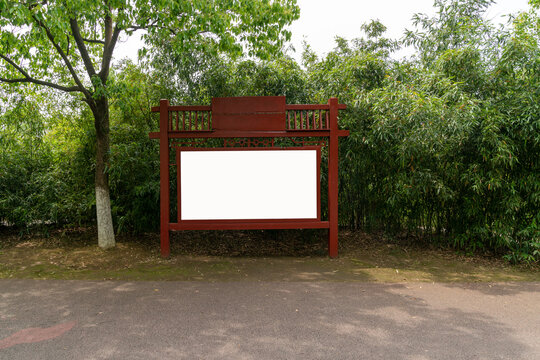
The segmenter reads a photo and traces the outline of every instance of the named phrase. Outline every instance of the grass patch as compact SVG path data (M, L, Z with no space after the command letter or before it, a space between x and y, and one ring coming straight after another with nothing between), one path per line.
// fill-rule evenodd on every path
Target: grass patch
M342 231L340 235L340 257L334 260L326 257L326 240L323 231L309 231L193 232L174 235L172 239L172 256L168 259L162 259L159 254L159 237L156 233L139 236L118 236L116 248L108 250L98 249L96 235L92 229L53 231L46 237L35 235L0 234L0 278L67 279L101 280L106 279L135 281L154 280L231 281L253 280L258 281L308 281L455 282L540 281L540 271L538 266L514 266L496 258L485 256L466 256L450 250L426 248L409 244L398 244L382 236Z

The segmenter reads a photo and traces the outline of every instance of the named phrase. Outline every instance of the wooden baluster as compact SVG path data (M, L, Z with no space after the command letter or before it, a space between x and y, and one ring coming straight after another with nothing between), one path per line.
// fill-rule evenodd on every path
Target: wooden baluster
M288 119L287 123L288 125L287 130L291 129L291 122L290 111L287 111L287 119Z
M178 131L179 129L179 114L177 110L176 115L176 129L174 130Z
M294 110L294 128L296 131L297 127L297 112L298 111Z
M182 130L185 131L186 120L185 117L185 111L182 111Z
M329 113L330 112L326 111L326 117L325 115L326 121L326 129L329 129Z

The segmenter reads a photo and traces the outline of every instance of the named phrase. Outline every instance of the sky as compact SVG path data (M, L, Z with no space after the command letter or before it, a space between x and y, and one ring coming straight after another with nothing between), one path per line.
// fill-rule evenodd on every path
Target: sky
M296 0L301 12L300 19L294 22L289 28L292 33L291 44L297 52L291 54L295 59L300 60L303 47L301 43L305 40L320 57L335 47L335 37L339 36L349 40L362 36L359 26L373 19L379 19L387 28L386 37L397 39L401 38L405 29L413 29L411 19L414 13L423 13L434 16L433 0ZM486 12L486 17L500 23L506 22L503 15L523 10L528 9L528 0L499 0ZM136 61L140 40L137 35L125 40L120 43L115 53L115 61L127 56ZM394 55L398 57L411 55L412 49L405 49Z
M297 0L301 13L300 19L291 25L290 29L292 33L292 44L296 51L295 58L299 60L303 48L302 41L306 40L317 54L321 55L330 51L335 47L335 37L339 36L349 40L362 36L359 26L373 19L379 19L387 28L386 37L400 39L403 35L405 29L414 29L411 20L414 13L423 13L434 16L433 0ZM528 9L528 0L499 0L486 12L486 17L497 22L506 22L502 15ZM405 50L400 55L409 55L411 50Z

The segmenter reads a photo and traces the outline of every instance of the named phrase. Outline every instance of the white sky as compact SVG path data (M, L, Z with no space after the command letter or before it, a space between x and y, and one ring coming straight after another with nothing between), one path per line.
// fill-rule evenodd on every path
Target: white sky
M414 13L434 14L433 0L296 0L302 12L299 19L290 26L292 34L291 44L296 50L294 57L299 61L302 50L302 41L305 40L319 56L332 50L335 45L334 38L340 36L349 40L361 36L360 25L373 19L379 19L387 28L386 37L398 39L402 37L405 28L413 29L411 19ZM487 12L486 17L497 22L506 22L502 15L512 13L529 8L527 0L498 0ZM125 42L121 42L116 50L116 59L120 59L126 56L136 60L140 40L135 36ZM401 56L409 55L410 51L404 50L396 55Z

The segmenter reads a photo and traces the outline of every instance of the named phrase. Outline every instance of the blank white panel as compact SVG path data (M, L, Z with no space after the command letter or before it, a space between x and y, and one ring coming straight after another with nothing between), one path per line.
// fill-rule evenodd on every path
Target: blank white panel
M222 220L245 219L317 219L317 150L241 150L221 151L180 151L181 189L181 220Z

